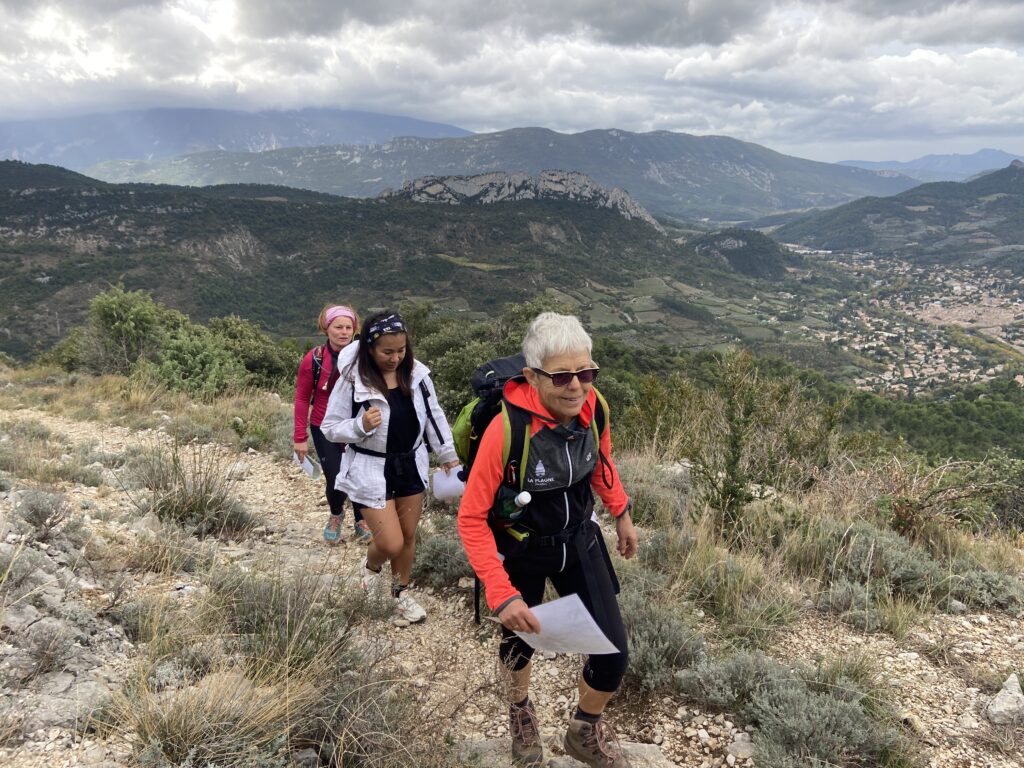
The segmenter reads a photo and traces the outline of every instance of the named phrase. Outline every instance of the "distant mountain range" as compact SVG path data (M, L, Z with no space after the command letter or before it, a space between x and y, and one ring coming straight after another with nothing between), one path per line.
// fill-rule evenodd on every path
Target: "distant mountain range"
M830 250L859 250L899 255L926 261L987 263L1007 266L1024 276L1024 162L1016 160L1005 168L966 182L940 182L925 184L891 197L863 199L831 210L810 215L776 229L772 234L781 241Z
M362 145L383 143L399 136L416 136L432 138L466 136L471 133L455 126L404 117L339 109L314 109L248 112L210 109L148 109L62 118L0 123L0 159L16 159L36 163L50 163L77 170L87 169L97 164L116 159L157 159L191 153L219 150L235 152L255 152L282 148L338 144Z
M996 149L984 149L969 155L952 154L940 155L929 155L910 161L841 161L840 165L855 167L882 172L890 172L902 174L922 182L943 181L963 181L982 173L986 173L1005 167L1014 160L1024 160L1024 157L1015 155Z
M910 178L786 156L758 145L718 136L697 136L663 131L639 134L612 129L563 134L540 128L518 128L513 130L448 139L400 138L379 146L342 145L273 150L256 154L219 151L151 161L106 162L89 170L90 175L116 182L140 181L192 185L231 183L273 183L349 196L367 197L425 176L470 175L493 172L535 174L548 169L581 171L605 186L622 188L654 214L684 220L738 221L785 210L835 206L866 195L890 195L914 186Z

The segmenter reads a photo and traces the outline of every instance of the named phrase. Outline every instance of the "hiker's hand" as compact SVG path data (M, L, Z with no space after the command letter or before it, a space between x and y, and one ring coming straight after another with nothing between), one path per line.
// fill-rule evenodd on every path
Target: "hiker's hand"
M382 424L382 417L380 409L377 407L372 407L364 411L362 418L362 425L365 432L369 432Z
M630 515L628 511L620 515L616 520L616 531L618 540L617 549L618 553L626 559L630 559L637 553L638 545L638 536Z
M293 449L298 459L299 463L303 462L308 452L308 441L302 441L293 443Z
M517 599L510 603L498 614L498 618L504 626L510 630L518 632L540 633L540 624L530 609L523 600Z
M449 462L444 462L442 465L443 471L444 469L446 475L450 474L452 470L460 466L460 461L451 461Z

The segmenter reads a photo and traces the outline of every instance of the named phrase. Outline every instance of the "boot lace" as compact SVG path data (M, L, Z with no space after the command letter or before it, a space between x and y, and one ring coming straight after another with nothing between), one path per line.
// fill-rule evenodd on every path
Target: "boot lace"
M537 723L532 706L523 707L513 706L511 722L513 737L522 743L531 745L539 742L539 735L537 727Z
M621 748L616 734L610 723L602 717L594 725L584 740L585 747L610 765L621 755Z

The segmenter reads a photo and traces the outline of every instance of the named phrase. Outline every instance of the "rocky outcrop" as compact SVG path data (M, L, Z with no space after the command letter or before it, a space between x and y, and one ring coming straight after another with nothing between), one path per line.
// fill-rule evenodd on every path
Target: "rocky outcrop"
M1009 725L1024 723L1024 696L1019 679L1016 674L1011 674L1004 683L1000 691L989 704L986 711L989 720L993 723L999 725Z
M645 222L660 231L665 231L645 208L632 199L626 191L619 188L605 188L583 173L572 171L546 170L534 175L520 172L510 173L494 172L468 176L428 176L405 183L401 190L387 190L379 196L404 198L419 202L454 204L486 204L510 201L544 199L573 201L597 207L613 209L629 220L636 219Z

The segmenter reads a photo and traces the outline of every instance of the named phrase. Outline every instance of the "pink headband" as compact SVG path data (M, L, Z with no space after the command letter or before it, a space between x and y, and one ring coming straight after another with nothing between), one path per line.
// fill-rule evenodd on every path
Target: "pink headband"
M325 312L325 327L329 327L337 317L348 317L352 322L354 327L357 323L357 319L353 310L345 306L332 306Z

